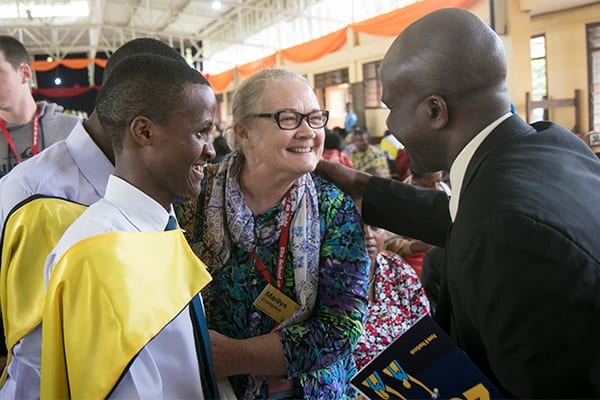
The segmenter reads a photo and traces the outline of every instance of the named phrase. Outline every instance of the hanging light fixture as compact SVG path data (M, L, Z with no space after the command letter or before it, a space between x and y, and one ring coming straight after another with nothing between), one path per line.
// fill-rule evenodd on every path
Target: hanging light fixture
M213 0L211 4L211 6L213 9L218 11L219 10L222 8L222 4L221 1L217 0Z

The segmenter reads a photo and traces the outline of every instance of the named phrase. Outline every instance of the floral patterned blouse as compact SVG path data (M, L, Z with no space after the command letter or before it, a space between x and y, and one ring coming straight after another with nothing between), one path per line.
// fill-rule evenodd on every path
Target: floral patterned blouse
M346 399L354 397L356 393L349 384L349 380L356 372L352 352L363 329L368 303L367 294L369 259L366 250L360 216L352 200L330 183L317 176L313 176L318 201L321 241L319 263L317 300L311 316L301 323L278 329L288 367L288 377L293 379L298 392L311 399ZM274 329L275 322L252 305L266 285L265 280L255 268L250 254L233 244L231 250L231 259L224 267L210 272L214 280L203 292L209 328L231 337L241 339L268 333ZM242 396L248 387L259 385L259 393L255 398L267 398L267 387L257 377L238 376L229 378L237 396ZM278 246L278 240L271 247L260 247L255 250L274 277ZM295 300L294 278L289 248L282 291L288 296ZM255 216L255 229L259 231L273 222L280 209L280 203L261 216ZM194 234L193 241L201 239ZM202 234L196 225L196 233ZM199 219L202 212L199 204Z
M360 338L354 353L358 369L363 367L397 338L407 330L422 316L430 313L429 303L421 283L413 269L399 255L383 251L376 256L376 263L373 286L374 292L374 301L369 307L364 331Z

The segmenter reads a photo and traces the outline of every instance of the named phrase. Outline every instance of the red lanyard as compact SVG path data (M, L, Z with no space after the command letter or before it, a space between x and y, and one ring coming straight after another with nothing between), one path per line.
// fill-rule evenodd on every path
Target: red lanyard
M39 142L40 120L40 109L38 106L32 122L32 155L36 155L39 151ZM0 117L0 130L2 130L3 135L15 157L17 163L21 163L21 158L16 149L13 141L4 121Z
M277 261L276 278L277 276L277 287L280 291L283 286L285 266L286 254L291 218L291 212L290 195L286 196L284 205L287 216L287 220L280 234ZM258 254L255 251L251 254L255 261L255 267L261 274L268 284L272 284L272 278L266 266Z

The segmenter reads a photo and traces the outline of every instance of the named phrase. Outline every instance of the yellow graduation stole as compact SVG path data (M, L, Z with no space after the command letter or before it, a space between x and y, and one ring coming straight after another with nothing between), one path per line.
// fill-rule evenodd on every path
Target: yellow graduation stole
M79 398L100 399L108 396L139 351L167 325L212 279L204 265L191 250L180 230L160 232L109 232L85 239L72 246L58 261L50 279L44 312L42 332L41 398Z
M0 303L8 353L7 366L12 358L11 349L16 343L35 328L41 321L45 297L44 266L46 258L52 250L66 229L87 207L64 199L35 197L12 212L6 221L3 232L0 265ZM7 372L5 368L0 381L0 386L5 383Z

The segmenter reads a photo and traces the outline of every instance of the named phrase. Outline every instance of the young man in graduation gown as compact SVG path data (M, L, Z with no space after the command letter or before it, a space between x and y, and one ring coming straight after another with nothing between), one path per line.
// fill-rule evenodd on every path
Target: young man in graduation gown
M46 261L46 275L50 280L43 319L41 397L109 397L113 398L152 397L168 398L211 397L215 394L202 307L197 294L210 279L201 262L193 256L179 231L164 232L172 212L171 201L178 195L195 196L199 193L203 164L214 156L209 134L214 122L215 97L207 82L198 72L179 62L156 56L145 55L128 58L118 65L98 96L97 110L100 121L110 137L115 153L115 170L109 180L104 198L90 207L69 228Z
M99 94L96 106L101 124L109 134L115 154L115 170L109 180L104 198L87 209L67 230L47 260L46 271L49 284L43 320L41 394L43 398L72 397L148 398L209 398L217 395L210 359L210 352L202 305L197 293L211 280L202 263L194 256L180 231L161 232L173 228L172 201L179 195L192 197L199 195L204 164L214 156L210 135L214 122L216 99L206 79L185 64L162 57L143 55L127 58L117 66Z

